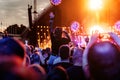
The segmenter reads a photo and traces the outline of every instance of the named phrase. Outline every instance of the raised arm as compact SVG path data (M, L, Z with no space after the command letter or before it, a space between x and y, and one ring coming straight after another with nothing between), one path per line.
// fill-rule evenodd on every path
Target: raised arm
M49 19L50 26L49 30L50 28L50 33L53 32L53 25L55 14L54 16L53 12L50 12L49 17L50 15L50 21Z
M109 34L111 39L120 47L120 39L117 34L116 34L112 32L107 33Z
M99 38L98 39L99 35L100 34L93 34L91 37L89 42L88 43L88 44L85 49L83 53L82 63L83 69L85 73L86 77L89 77L89 75L87 71L89 70L87 70L88 68L88 64L87 57L89 48L96 42L97 42L97 41Z

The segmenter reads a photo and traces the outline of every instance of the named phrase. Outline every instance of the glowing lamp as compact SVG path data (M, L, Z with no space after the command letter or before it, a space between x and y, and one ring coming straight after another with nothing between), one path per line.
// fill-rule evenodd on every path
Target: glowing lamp
M74 32L78 31L79 27L80 27L79 22L75 21L71 24L71 26L70 27L73 32Z

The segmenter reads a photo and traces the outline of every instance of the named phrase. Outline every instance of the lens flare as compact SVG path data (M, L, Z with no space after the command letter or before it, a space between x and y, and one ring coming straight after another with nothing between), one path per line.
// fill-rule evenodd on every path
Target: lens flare
M101 9L102 7L102 0L90 0L89 3L89 5L90 9L95 10Z

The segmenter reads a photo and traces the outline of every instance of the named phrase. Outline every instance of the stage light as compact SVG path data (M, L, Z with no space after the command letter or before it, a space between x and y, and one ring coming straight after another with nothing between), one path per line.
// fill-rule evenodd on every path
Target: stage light
M60 2L63 0L50 0L51 4L56 6L62 3Z
M101 33L104 33L104 30L98 25L94 25L94 26L90 28L90 33L91 35L95 33L99 33L97 34Z
M117 21L114 26L115 26L115 29L119 31L120 31L120 21Z
M79 22L75 21L71 24L70 28L73 32L77 32L80 26Z
M102 8L102 0L90 0L89 2L89 6L91 10L97 10Z

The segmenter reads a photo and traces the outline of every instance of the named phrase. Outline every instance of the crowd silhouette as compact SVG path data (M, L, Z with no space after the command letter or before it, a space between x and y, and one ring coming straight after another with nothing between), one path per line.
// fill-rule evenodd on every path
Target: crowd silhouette
M83 47L82 46L74 44L72 40L71 41L71 37L68 33L68 32L61 30L63 29L59 27L53 28L52 24L54 16L51 12L50 28L51 47L47 47L46 49L42 49L39 47L34 46L30 44L23 43L19 40L14 39L16 38L9 37L7 36L2 39L0 39L0 80L120 80L120 40L119 36L115 33L114 32L110 32L106 33L111 37L106 37L108 38L104 40L102 36L101 38L99 33L96 33L92 34L89 38L88 36L83 40L87 43L86 44L83 49ZM63 37L62 33L63 34L65 35Z
M120 39L117 34L113 32L109 32L108 35L111 36L107 39L103 40L99 35L99 33L95 33L91 36L90 37L86 43L85 49L77 45L72 44L70 39L70 35L65 31L62 31L62 29L57 27L54 31L56 32L51 32L51 40L52 46L45 49L42 49L38 47L33 46L29 44L25 44L20 41L15 39L11 37L6 37L2 39L0 39L0 80L120 80ZM62 38L62 33L64 33L66 37Z

